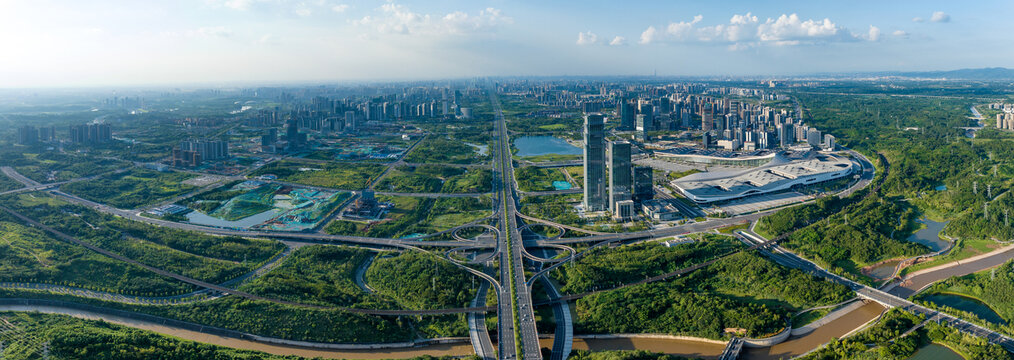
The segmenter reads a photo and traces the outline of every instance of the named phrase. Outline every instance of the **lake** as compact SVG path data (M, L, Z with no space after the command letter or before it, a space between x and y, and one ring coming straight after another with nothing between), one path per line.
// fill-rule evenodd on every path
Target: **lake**
M932 343L922 347L911 357L907 360L964 360L964 358L949 348L942 345Z
M950 307L956 309L972 313L985 320L997 324L1006 324L1006 321L1001 317L987 305L974 298L952 294L939 293L937 294L932 294L921 297L921 300L932 302L936 304Z
M517 156L535 156L551 154L566 155L583 155L583 149L570 144L563 139L551 136L525 136L514 140L514 145L518 150Z
M950 243L941 239L939 235L948 222L938 222L927 219L919 219L917 222L927 225L926 227L919 230L907 239L909 241L925 245L930 248L933 252L939 251L949 246Z

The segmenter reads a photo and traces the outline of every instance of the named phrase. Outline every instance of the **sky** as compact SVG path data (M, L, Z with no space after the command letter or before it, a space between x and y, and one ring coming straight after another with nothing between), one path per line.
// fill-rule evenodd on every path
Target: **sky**
M1014 67L1014 49L1008 36L1014 33L1014 0L966 1L676 1L638 1L374 0L191 0L162 1L110 0L0 0L0 88L200 84L237 84L429 79L498 76L658 75L671 76L772 76L832 72L945 70L985 67Z

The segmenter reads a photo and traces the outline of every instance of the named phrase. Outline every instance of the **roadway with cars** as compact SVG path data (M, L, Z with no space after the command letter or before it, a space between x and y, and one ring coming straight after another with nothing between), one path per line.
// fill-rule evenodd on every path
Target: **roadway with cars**
M139 212L114 208L51 189L64 183L40 184L22 176L8 166L2 170L7 175L28 187L7 192L46 190L69 201L89 206L103 212L155 225L220 235L277 238L306 243L323 243L344 242L364 245L416 250L421 246L427 246L477 249L494 248L500 264L499 281L482 272L454 262L460 267L488 281L480 286L481 295L491 286L499 299L496 308L483 306L485 296L477 296L469 308L409 311L338 308L345 311L378 315L425 315L468 313L470 333L478 355L486 360L494 355L481 312L494 310L498 312L499 355L501 359L541 359L533 306L551 304L559 305L593 293L562 296L549 284L551 300L532 304L530 284L535 280L545 278L546 269L526 281L524 262L528 253L520 232L519 220L527 220L567 229L564 225L521 215L517 209L519 192L516 187L506 123L495 91L489 91L494 108L498 142L493 150L495 154L493 167L499 174L496 192L500 203L493 217L499 222L495 243L456 241L429 241L266 231L241 231L165 221L141 216ZM867 287L836 276L778 246L781 237L770 241L757 239L754 245L740 251L760 250L774 255L784 263L847 285L863 297L890 306L895 306L926 315L932 320L947 324L967 333L983 337L1014 352L1014 339L948 315L913 304L902 297L901 291L912 287L900 286L890 293ZM757 220L776 211L776 209L723 219L716 219L667 228L620 234L599 234L576 228L570 230L594 234L580 238L537 240L529 243L537 247L578 243L594 243L598 246L620 241L665 237L708 230ZM171 277L207 289L233 295L299 306L315 306L267 298L181 276L152 267L83 242L5 208L0 207L20 219L64 239L125 262L136 264L161 275ZM558 321L557 340L553 347L553 359L560 359L568 353L573 328L568 316L563 316L555 309ZM867 187L874 178L873 165L863 156L853 151L848 151L864 167L859 179L852 187L836 195L845 197ZM658 276L627 284L622 287L664 280L700 269L725 257L721 256L703 263ZM1003 257L993 257L970 263L947 272L939 272L939 276L996 265L1014 254L1006 251ZM572 254L570 258L556 262L555 267L578 258L582 254ZM476 196L482 194L439 194L449 196ZM519 336L515 337L515 319ZM434 194L399 194L425 196ZM469 224L448 231L475 225ZM533 261L542 261L534 257L528 258Z

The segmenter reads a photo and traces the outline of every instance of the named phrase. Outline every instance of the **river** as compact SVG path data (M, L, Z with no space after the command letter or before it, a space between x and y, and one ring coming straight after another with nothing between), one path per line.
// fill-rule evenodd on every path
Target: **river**
M791 338L784 342L771 347L759 348L745 348L739 359L752 360L758 359L762 360L788 358L798 356L829 342L834 338L839 338L877 317L885 308L877 303L871 302L842 316L807 334Z
M295 355L305 357L317 357L338 359L342 358L355 359L386 359L409 358L427 355L438 356L461 356L474 354L472 346L467 341L453 344L430 345L411 348L395 349L347 350L319 350L300 347L269 344L242 339L212 335L163 325L151 322L137 320L106 314L102 314L81 310L49 306L0 305L0 311L36 311L44 313L68 315L79 318L93 320L103 320L107 322L155 332L184 339L232 348L261 351L277 355Z
M394 359L415 357L424 355L441 356L462 356L474 354L471 344L466 341L451 344L429 345L410 348L365 350L322 350L293 346L277 345L230 337L211 335L150 322L90 311L50 306L0 305L0 311L36 311L46 313L67 315L83 319L98 320L159 333L189 340L232 348L261 351L278 355L293 355L307 357L363 359ZM875 303L870 303L835 320L806 335L794 338L769 348L746 348L740 359L777 359L783 357L800 355L835 338L843 335L878 316L884 308ZM638 338L588 339L574 338L573 350L630 350L639 349L688 357L715 358L723 351L725 345L698 341L643 337ZM542 339L543 347L552 347L552 338Z

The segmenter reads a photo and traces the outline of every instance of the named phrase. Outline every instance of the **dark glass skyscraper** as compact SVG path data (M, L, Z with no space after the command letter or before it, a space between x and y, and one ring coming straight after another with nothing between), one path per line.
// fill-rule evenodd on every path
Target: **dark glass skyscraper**
M605 158L605 142L604 119L602 114L585 114L583 135L584 139L584 197L583 204L586 211L600 211L608 209Z
M631 200L632 185L631 154L631 144L626 141L615 141L610 142L609 151L610 155L609 174L610 189L609 190L609 207L611 212L616 213L616 203L620 201Z

